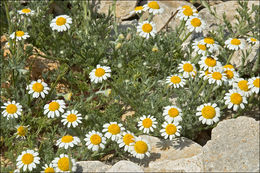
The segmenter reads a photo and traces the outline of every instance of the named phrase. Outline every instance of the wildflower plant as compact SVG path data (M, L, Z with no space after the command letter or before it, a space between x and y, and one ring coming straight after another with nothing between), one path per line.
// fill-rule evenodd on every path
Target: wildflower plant
M259 44L259 33L257 27L259 23L259 6L253 6L249 11L248 2L239 1L238 15L236 19L239 24L232 26L224 14L222 18L223 24L205 34L204 30L208 25L193 7L185 6L178 8L175 18L181 19L180 25L168 32L164 30L157 30L153 17L164 12L158 1L149 1L146 5L136 8L134 13L140 17L139 23L135 26L122 31L116 21L114 4L107 15L98 13L96 8L87 1L77 1L73 1L27 2L26 7L17 1L11 2L4 1L0 7L4 17L1 34L6 37L8 46L1 50L1 85L1 146L3 157L11 160L12 164L7 166L3 171L11 171L15 170L40 172L44 170L67 171L76 171L75 161L101 159L110 154L115 158L136 157L140 159L150 156L151 145L139 135L147 133L165 140L173 140L182 136L194 140L202 130L209 130L216 126L218 122L233 114L232 118L242 115L247 111L257 109L259 100L259 54L254 63L246 64L248 58L252 51L252 46ZM235 51L241 51L243 63L239 66L230 63ZM57 14L49 9L56 5L61 5L62 14ZM192 35L199 32L204 37L193 39ZM146 11L149 17L142 21L142 16ZM132 116L127 116L129 112L133 112ZM209 10L216 16L213 9ZM210 8L207 4L203 6Z

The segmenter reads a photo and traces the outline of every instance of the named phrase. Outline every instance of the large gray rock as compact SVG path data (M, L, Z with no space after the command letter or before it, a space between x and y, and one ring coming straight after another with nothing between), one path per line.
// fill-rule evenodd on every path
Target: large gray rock
M126 160L122 160L118 162L114 165L108 170L105 172L144 172L142 168L136 164L132 162Z
M164 12L162 14L158 14L154 16L152 21L156 24L156 30L159 31L167 22L171 17L177 10L177 8L184 5L188 5L195 8L192 4L185 1L158 1L159 6L164 9ZM180 20L176 17L175 18L171 20L168 26L174 29L180 24ZM149 15L147 13L143 15L143 20L147 19Z
M203 166L201 154L188 158L184 158L176 160L164 160L150 163L148 168L145 169L145 172L203 172ZM174 154L173 152L172 154Z
M151 156L149 157L145 157L143 160L133 159L133 161L139 163L143 166L146 167L150 164L155 162L159 162L165 160L175 160L183 158L189 158L196 155L200 154L202 151L202 147L198 144L184 137L179 138L171 141L169 140L160 140L159 138L151 136L145 135L141 135L142 138L148 141L151 146Z
M245 117L238 117L237 119L233 119L221 121L212 131L212 140L208 141L206 145L203 148L203 153L204 171L209 172L253 172L260 169L259 168L259 121L255 121L253 118Z
M106 164L99 161L79 161L81 162L77 162L77 168L76 172L84 172L82 173L89 172L104 172L108 170L111 166L110 165L106 165Z
M207 8L201 9L203 10L199 11L199 15L206 23L208 27L204 30L204 34L207 34L209 30L210 31L215 29L219 27L217 26L223 24L223 15L225 12L228 22L229 20L232 26L233 26L238 23L235 17L237 15L238 17L239 13L235 10L240 7L240 6L237 1L228 1L226 2L220 3L216 5L211 6L212 10L215 8L216 10L216 17L213 16ZM249 9L252 9L252 4L256 5L260 5L258 1L248 1L248 5Z
M118 1L118 0L116 2L116 17L118 18L125 19L131 16L130 13L132 10L133 12L137 4L137 0L131 0L125 1L127 0L122 0ZM108 14L110 8L111 10L114 0L100 0L100 2L98 10L99 13L103 13Z

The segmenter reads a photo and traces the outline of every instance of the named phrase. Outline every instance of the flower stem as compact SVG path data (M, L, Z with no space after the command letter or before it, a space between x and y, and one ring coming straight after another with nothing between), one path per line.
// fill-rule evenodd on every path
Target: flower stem
M183 40L182 43L184 43L189 37L192 33L193 32L189 32Z
M198 97L203 88L206 86L207 83L207 79L206 82L205 80L203 84L195 95L194 98L194 100Z
M234 50L230 55L226 63L226 64L230 64L229 63L234 53Z

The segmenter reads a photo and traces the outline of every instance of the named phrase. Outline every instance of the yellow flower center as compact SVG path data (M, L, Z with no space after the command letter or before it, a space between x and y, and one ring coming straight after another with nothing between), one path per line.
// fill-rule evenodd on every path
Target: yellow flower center
M226 68L234 69L234 66L230 64L228 64L223 67Z
M170 108L168 111L168 115L171 117L176 117L180 114L179 113L178 109L174 108Z
M128 145L133 142L134 142L133 138L134 140L134 136L130 134L126 134L125 136L124 134L123 141L126 145Z
M24 32L22 31L16 31L16 37L20 37L24 36Z
M201 26L201 20L198 18L194 18L191 20L191 24L193 27L197 27Z
M184 64L183 66L183 70L186 72L192 72L193 70L193 66L190 64Z
M177 76L172 76L171 78L171 82L175 84L177 84L181 82L181 78Z
M260 79L258 77L257 79L253 81L253 85L258 88L260 87Z
M6 107L6 111L8 114L12 114L16 113L18 108L17 107L15 104L10 104Z
M100 77L101 77L105 74L105 70L102 68L97 68L95 72L95 76Z
M229 70L226 70L225 72L228 79L232 79L234 76L234 75L233 71Z
M211 106L206 106L202 109L201 113L202 111L202 116L207 119L211 119L215 117L216 113L215 109Z
M135 149L136 153L141 154L145 154L148 150L148 145L143 141L137 141L134 146L134 151Z
M212 74L212 78L216 80L221 80L222 78L222 74L219 72L213 72Z
M34 84L33 83L32 89L36 92L42 92L44 88L42 84L37 82Z
M254 38L250 38L250 39L252 42L256 42L258 40Z
M204 39L204 42L208 44L214 44L214 40L215 39L208 37Z
M95 145L97 145L101 143L102 139L98 134L93 134L90 138L91 143Z
M109 132L113 135L119 134L121 130L120 131L120 127L116 124L111 124L108 128L108 132Z
M74 138L72 136L68 135L67 136L63 136L61 140L61 142L65 143L69 143L73 141Z
M183 5L182 8L185 9L191 9L191 7L187 5Z
M165 131L168 135L172 135L176 133L177 131L177 129L175 125L173 124L168 124L165 129Z
M50 111L54 111L58 110L60 106L58 102L51 102L49 105L49 109Z
M147 23L145 24L143 24L142 28L143 32L150 33L151 32L153 28L151 24Z
M55 173L55 172L54 168L49 167L45 169L44 172L47 173Z
M74 114L69 114L67 117L68 122L72 123L73 122L77 120L77 116Z
M66 19L64 17L60 17L56 20L56 24L59 26L61 26L65 24L66 23Z
M206 50L206 46L202 44L199 44L198 42L198 48L204 51Z
M211 57L207 57L204 62L205 62L205 63L208 67L212 67L216 66L216 60L215 59Z
M137 6L135 9L135 11L138 11L143 10L143 6Z
M152 120L149 118L147 118L143 120L142 123L145 129L146 128L150 128L152 125Z
M248 81L244 80L242 80L238 82L238 86L241 90L246 91L250 90L248 88Z
M230 99L233 104L237 104L237 105L241 103L242 101L242 96L238 93L233 93L232 95L231 93Z
M192 16L193 14L193 10L190 8L185 8L187 9L183 10L183 14L186 16Z
M25 136L27 131L27 128L23 126L21 126L17 128L17 134L20 136Z
M238 39L235 38L231 40L231 44L234 45L240 45L241 43L242 42Z
M34 161L34 156L32 154L28 153L27 153L23 155L21 161L24 162L22 163L27 165L30 164Z
M154 9L160 9L160 8L159 4L155 1L150 2L148 3L148 7Z
M21 11L24 13L30 13L32 11L29 9L22 9Z
M65 157L61 158L60 158L58 162L58 168L62 171L69 171L69 158Z
M210 74L211 74L207 69L205 72L206 77L207 76Z

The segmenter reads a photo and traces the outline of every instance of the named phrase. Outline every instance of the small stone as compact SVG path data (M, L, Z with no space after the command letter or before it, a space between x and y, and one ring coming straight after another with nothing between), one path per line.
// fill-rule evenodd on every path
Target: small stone
M77 162L77 168L76 172L79 173L84 172L82 173L89 172L104 172L110 168L112 166L108 165L107 165L99 161L79 161L81 162Z
M118 162L114 165L108 170L105 172L144 172L142 168L136 164L130 161L124 160L122 160Z
M238 117L237 119L233 119L225 120L221 121L212 131L212 140L208 141L206 145L203 148L203 153L204 171L209 172L252 172L259 169L259 135L259 121L254 120L253 118L245 117Z

